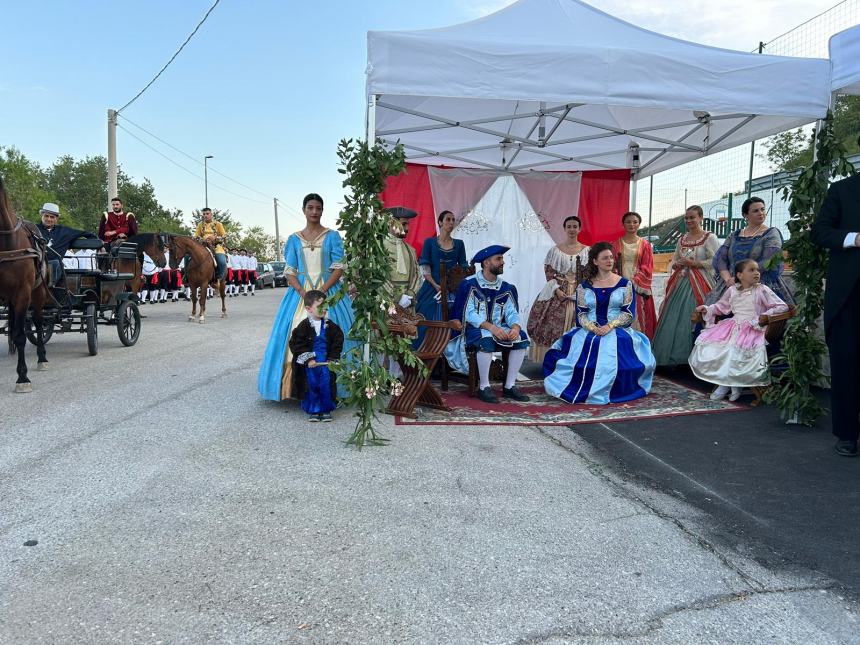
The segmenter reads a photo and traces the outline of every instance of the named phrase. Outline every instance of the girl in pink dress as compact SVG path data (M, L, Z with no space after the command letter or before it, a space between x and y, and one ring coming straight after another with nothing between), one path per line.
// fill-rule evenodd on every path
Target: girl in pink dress
M729 401L736 401L740 396L744 387L767 386L770 381L764 327L759 324L760 317L774 315L788 311L788 306L767 286L760 283L761 273L758 265L754 260L746 259L737 263L734 268L735 282L714 305L700 305L696 310L704 315L707 327L697 338L688 362L696 378L718 385L709 398L719 401L730 392ZM714 320L717 315L731 315L715 325Z

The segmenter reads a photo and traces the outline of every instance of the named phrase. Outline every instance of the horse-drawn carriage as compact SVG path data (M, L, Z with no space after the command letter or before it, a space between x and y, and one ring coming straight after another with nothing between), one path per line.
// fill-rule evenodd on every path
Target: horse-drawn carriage
M138 244L129 242L121 244L107 253L96 253L102 249L103 241L96 239L77 239L70 248L72 264L77 266L63 266L55 286L50 288L51 298L42 310L42 336L45 343L56 333L78 332L86 335L89 354L96 355L98 351L98 325L115 325L120 342L127 347L137 343L141 329L141 317L135 292L127 290L127 286L136 278L134 273L138 255ZM34 345L38 344L36 324L30 311L26 324L26 335ZM5 307L0 311L0 320L8 321L8 313ZM2 328L8 334L8 322Z

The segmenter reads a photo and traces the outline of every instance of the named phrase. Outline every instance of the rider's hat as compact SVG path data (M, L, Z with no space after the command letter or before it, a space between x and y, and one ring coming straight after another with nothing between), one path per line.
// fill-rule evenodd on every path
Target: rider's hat
M59 216L60 212L58 205L54 203L45 202L40 210L40 215L46 213L50 213Z

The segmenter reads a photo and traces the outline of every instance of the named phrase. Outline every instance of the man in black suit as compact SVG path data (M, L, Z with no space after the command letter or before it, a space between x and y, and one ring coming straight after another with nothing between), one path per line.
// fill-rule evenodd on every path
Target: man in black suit
M833 433L838 439L834 450L842 456L856 456L858 452L858 436L860 432L860 174L831 184L821 210L811 230L811 238L814 243L831 251L827 275L824 316L825 334L829 350L831 366L831 412Z

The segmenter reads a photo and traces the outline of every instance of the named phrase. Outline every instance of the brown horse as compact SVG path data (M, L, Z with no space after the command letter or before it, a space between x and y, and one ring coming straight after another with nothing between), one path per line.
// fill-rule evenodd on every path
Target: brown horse
M141 271L144 251L158 267L164 268L168 262L164 252L167 247L165 241L168 236L163 233L140 233L123 241L137 244L137 257L133 259L129 258L117 257L114 268L120 273L131 273L135 278L126 282L127 290L135 294L139 292L142 279Z
M29 379L25 357L27 314L31 308L37 341L38 369L48 369L43 334L42 309L49 296L47 285L48 271L44 247L37 243L41 238L35 225L16 216L11 209L2 179L0 179L0 299L6 301L9 319L7 329L10 354L17 352L18 360L17 369L18 377L14 392L27 393L32 391L32 384Z
M216 266L213 252L201 243L190 237L171 235L169 239L169 262L171 270L176 270L182 258L188 257L185 266L185 283L191 290L192 311L189 317L190 322L197 322L197 308L198 300L200 306L199 323L204 324L205 318L207 287L211 284L220 296L222 305L221 318L227 318L226 299L226 281L223 277L217 281L215 277Z

